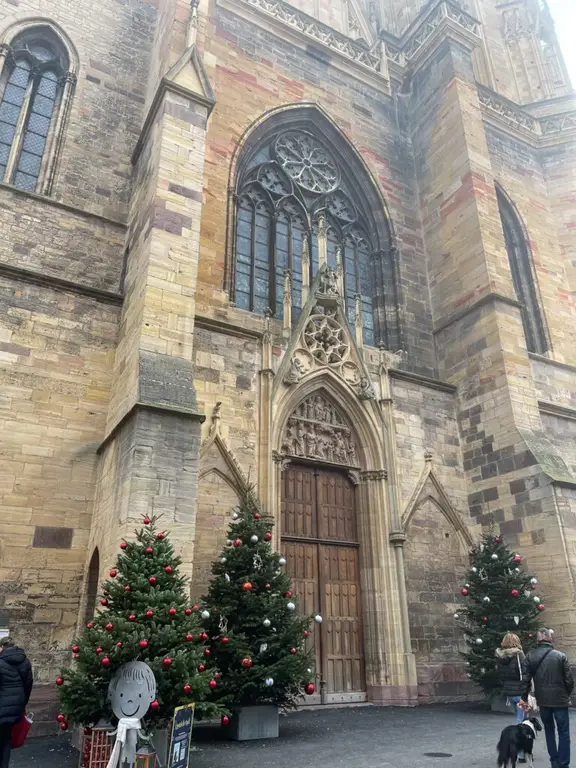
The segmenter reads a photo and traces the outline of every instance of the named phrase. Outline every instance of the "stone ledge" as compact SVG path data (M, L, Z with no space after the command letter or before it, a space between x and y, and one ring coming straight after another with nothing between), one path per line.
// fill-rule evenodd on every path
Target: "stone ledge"
M511 306L521 309L522 304L514 298L509 297L495 292L490 292L481 297L476 301L461 310L455 312L451 315L440 321L433 329L433 335L440 333L454 323L459 321L474 311L489 303L500 301Z
M96 452L99 456L123 427L138 411L150 411L154 412L181 416L182 418L203 423L206 419L205 415L198 412L192 409L187 409L183 407L143 401L137 401L112 429L96 449Z
M535 361L540 362L571 371L576 373L576 366L568 363L560 362L546 356L535 353L529 352L528 354L529 358Z
M551 402L539 400L538 402L538 406L541 413L571 420L576 420L576 408L573 408L565 406L561 406Z
M0 277L4 277L15 280L20 280L32 284L52 288L56 290L65 291L90 297L104 303L114 304L120 306L123 304L124 297L122 294L91 287L86 285L54 276L44 274L31 270L22 267L18 267L0 262Z
M433 389L451 394L455 394L457 391L457 386L449 383L442 380L436 379L419 374L399 369L389 369L389 374L392 378L417 384Z

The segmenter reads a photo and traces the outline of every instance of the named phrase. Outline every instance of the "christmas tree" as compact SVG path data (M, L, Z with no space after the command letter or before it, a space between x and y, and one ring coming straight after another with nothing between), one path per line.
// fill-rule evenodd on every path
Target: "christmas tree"
M511 632L519 636L525 651L534 644L537 631L541 624L539 617L545 607L537 591L538 580L522 566L522 557L505 546L501 537L491 531L484 535L471 554L472 565L469 571L468 582L460 589L465 602L454 617L462 623L468 651L463 654L468 668L468 675L489 695L499 692L500 684L495 658L495 651L500 645L505 634Z
M136 532L136 541L121 541L121 552L103 587L100 602L101 607L71 647L74 661L71 667L64 669L56 682L60 689L61 710L58 719L64 731L70 722L89 726L101 720L112 721L113 717L107 698L109 682L121 665L131 661L142 661L149 665L156 678L157 696L147 716L147 726L157 727L172 718L175 707L196 701L198 716L215 715L220 709L206 700L218 684L219 675L214 669L206 642L209 638L202 630L197 606L189 606L187 580L178 572L182 561L175 554L167 532L157 530L155 518L143 517L144 527Z
M202 617L206 631L211 639L212 658L222 673L221 682L213 697L228 707L259 704L273 704L287 708L295 706L303 695L314 693L312 652L303 648L312 618L298 615L290 578L283 569L287 561L272 548L272 520L262 515L252 491L244 495L229 528L228 544L212 568L213 577L207 595L203 599ZM321 622L321 617L316 615L316 621Z

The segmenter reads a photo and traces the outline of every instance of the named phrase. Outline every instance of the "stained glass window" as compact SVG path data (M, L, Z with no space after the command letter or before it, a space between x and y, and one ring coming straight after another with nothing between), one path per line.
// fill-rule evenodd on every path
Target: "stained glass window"
M284 293L288 285L291 289L291 319L294 324L301 313L305 286L309 287L319 268L323 252L329 267L341 270L346 315L352 328L356 325L359 310L365 344L373 345L387 338L386 314L383 310L385 292L380 283L386 274L383 268L374 269L374 245L365 233L363 213L353 201L336 161L320 140L305 131L281 131L255 150L240 175L235 220L235 262L232 295L236 306L262 314L268 307L275 318L284 319ZM320 249L320 237L325 237L322 253Z
M548 346L543 317L538 298L537 287L533 273L531 255L522 223L518 214L512 204L500 189L497 189L497 196L514 289L518 300L521 304L521 314L528 351L541 354L547 350Z
M36 191L42 171L48 139L53 126L62 91L62 78L68 66L66 56L52 35L48 33L48 40L43 40L43 29L31 29L17 37L12 43L0 84L0 180L29 191Z

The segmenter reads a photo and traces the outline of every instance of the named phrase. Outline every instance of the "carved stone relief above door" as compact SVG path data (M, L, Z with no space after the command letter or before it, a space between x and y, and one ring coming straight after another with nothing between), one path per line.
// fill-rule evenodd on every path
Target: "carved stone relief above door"
M314 459L343 466L354 467L358 466L357 450L351 429L334 404L322 394L314 394L300 403L287 422L282 439L281 452L285 456Z

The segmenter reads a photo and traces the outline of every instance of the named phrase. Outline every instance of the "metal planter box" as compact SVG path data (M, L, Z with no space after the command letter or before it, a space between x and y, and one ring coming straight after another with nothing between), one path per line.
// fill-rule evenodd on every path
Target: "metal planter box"
M229 728L230 737L234 740L241 741L255 740L275 738L279 737L279 715L277 707L272 705L264 705L260 706L251 706L241 707L234 711Z

